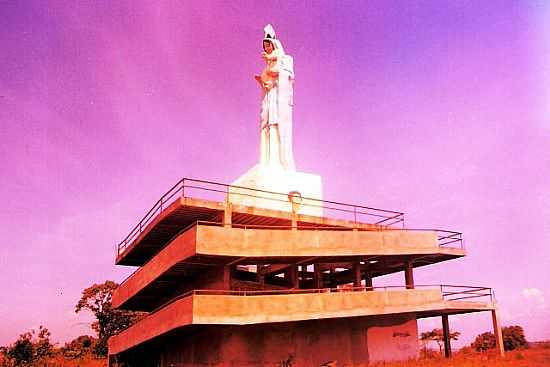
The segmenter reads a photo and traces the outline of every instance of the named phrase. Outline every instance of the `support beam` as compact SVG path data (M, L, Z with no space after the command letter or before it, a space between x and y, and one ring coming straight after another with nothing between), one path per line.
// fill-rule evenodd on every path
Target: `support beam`
M496 341L496 348L499 355L499 356L503 357L504 355L504 350L503 337L499 319L498 312L495 305L495 310L494 308L491 312L492 314L493 328Z
M337 286L337 284L335 274L335 267L331 266L329 272L329 280L330 288L336 288Z
M230 265L224 265L223 270L223 289L226 290L231 290L231 270L232 266Z
M315 288L319 289L324 287L323 282L323 273L320 265L318 264L314 264L314 274Z
M367 267L365 271L365 286L367 291L373 290L372 287L373 287L372 274L369 268Z
M289 278L289 286L293 289L299 289L299 287L298 266L296 265L291 265L287 271L286 275L287 274Z
M411 261L406 261L404 266L405 280L406 288L409 289L414 289L413 267L413 262Z
M442 314L443 337L444 341L444 352L445 358L450 358L452 354L451 348L450 337L450 331L449 326L448 315L444 314L443 316Z
M361 269L361 265L359 261L356 261L353 265L354 278L354 282L353 283L354 287L361 287L362 274Z
M278 273L282 272L286 269L292 265L293 264L269 264L271 265L263 266L258 272L262 274L263 275L268 275L274 273ZM314 261L317 257L311 257L295 262L294 265L298 265L309 264Z

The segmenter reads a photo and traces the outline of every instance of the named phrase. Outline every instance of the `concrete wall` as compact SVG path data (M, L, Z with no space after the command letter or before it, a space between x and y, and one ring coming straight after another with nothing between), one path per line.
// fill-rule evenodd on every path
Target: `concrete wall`
M369 362L393 361L406 360L412 358L416 358L418 351L418 332L416 320L410 320L402 324L387 326L376 326L370 327L367 331L367 341L369 353Z
M337 361L338 366L347 366L365 364L374 357L386 356L390 360L416 358L418 352L416 319L411 314L399 316L383 317L335 319L245 326L228 326L208 327L190 337L182 335L164 339L160 351L161 366L185 367L196 366L285 366L284 362L288 362L287 366L318 366L331 361Z
M208 255L253 257L280 256L329 256L360 255L382 255L435 254L450 251L460 256L465 252L460 249L448 249L440 248L437 241L437 234L433 231L409 231L405 230L375 231L310 231L270 230L266 229L260 230L237 228L228 228L208 226L197 226L196 253Z

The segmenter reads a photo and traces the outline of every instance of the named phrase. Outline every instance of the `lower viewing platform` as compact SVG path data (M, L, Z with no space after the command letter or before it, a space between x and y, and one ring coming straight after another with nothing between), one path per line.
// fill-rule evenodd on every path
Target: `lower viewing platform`
M464 287L442 285L438 286L419 286L415 289L401 289L404 287L346 287L303 290L237 291L194 290L175 299L152 312L144 319L121 333L109 339L109 355L115 355L121 353L168 333L209 325L255 325L311 320L364 317L375 317L387 315L407 315L415 319L435 316L494 310L494 306L491 289L482 287Z

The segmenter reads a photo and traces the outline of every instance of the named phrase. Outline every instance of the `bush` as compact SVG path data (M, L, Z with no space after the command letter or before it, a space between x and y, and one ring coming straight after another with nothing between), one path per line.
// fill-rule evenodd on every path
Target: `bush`
M4 357L2 363L3 366L28 366L36 362L43 361L54 354L54 347L50 342L49 338L51 334L46 327L40 326L37 336L35 330L21 334L19 338L10 346L3 348Z
M82 358L87 356L91 356L92 352L94 351L97 344L97 339L91 336L83 335L78 337L70 342L66 343L62 350L63 356L67 359L71 359Z
M524 332L522 326L515 326L508 326L502 328L503 340L504 349L507 351L529 347L525 337ZM474 341L471 345L471 347L478 351L485 351L496 347L496 342L495 335L490 332L485 332L485 333L478 335Z

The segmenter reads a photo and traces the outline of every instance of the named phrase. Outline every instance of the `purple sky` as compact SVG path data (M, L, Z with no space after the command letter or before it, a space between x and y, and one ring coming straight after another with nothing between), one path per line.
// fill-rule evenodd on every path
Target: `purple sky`
M86 1L76 2L10 1L0 4L0 114L1 212L0 276L4 283L0 300L0 346L14 341L18 334L43 323L60 343L89 331L89 317L73 315L74 306L86 286L109 279L121 282L132 269L113 266L115 245L171 184L183 176L230 183L257 162L259 147L259 91L252 75L263 68L260 53L263 26L270 21L295 63L294 149L298 170L323 175L324 198L404 211L408 227L449 229L464 232L469 257L424 268L415 273L415 282L494 286L501 309L503 325L522 324L530 340L550 339L550 11L548 1L401 1L377 1L294 3L227 2ZM490 314L451 317L451 328L464 333L461 343L469 343L476 334L491 329ZM402 276L375 280L375 285L403 283ZM427 320L421 328L439 327L439 320Z

